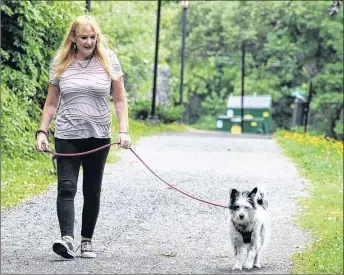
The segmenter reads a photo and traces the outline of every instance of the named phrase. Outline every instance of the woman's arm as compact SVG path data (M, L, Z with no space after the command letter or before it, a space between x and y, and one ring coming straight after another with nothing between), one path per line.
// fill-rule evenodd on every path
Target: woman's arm
M60 97L60 90L59 86L56 86L49 83L48 93L44 106L41 118L40 127L39 129L47 133L50 124L55 115L59 103ZM47 148L49 144L48 142L48 138L43 132L39 132L37 135L36 146L39 151L42 151L46 146Z
M111 90L113 99L119 124L119 138L120 146L126 148L131 145L130 144L129 130L128 107L126 95L126 94L123 81L123 77L122 76L117 79L113 80L112 81L111 86Z

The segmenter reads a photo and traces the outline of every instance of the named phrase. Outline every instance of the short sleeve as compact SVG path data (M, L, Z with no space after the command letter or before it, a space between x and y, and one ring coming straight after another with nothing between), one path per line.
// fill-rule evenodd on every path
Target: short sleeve
M109 55L112 68L112 72L114 76L118 76L118 77L123 75L123 73L121 65L116 54L116 53L111 50L109 50Z
M53 60L53 62L51 62L49 72L49 82L55 86L59 85L59 79L55 78L54 76L56 69L56 64Z

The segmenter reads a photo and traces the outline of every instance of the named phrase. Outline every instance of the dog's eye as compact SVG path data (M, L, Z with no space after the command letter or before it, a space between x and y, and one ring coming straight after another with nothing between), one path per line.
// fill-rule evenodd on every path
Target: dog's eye
M245 206L246 211L248 209L250 208L247 206Z
M239 206L234 206L233 208L234 210L238 210L239 208Z

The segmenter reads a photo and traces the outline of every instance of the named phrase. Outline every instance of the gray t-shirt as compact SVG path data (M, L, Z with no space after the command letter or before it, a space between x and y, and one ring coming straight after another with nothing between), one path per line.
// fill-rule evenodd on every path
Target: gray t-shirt
M62 139L77 139L94 137L95 138L111 138L111 113L109 104L109 100L111 85L111 80L110 76L104 69L94 56L88 65L89 60L81 61L74 61L61 75L57 80L53 78L55 67L53 63L50 70L50 83L59 86L61 95L60 100L60 105L57 113L55 125L55 137ZM122 76L123 72L119 61L115 53L111 50L107 50L112 66L113 76ZM84 70L82 67L86 67Z

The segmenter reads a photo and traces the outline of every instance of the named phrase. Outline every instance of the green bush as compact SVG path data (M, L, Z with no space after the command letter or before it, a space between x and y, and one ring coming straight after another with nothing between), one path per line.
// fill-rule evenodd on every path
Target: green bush
M164 123L171 123L179 121L182 121L184 109L183 106L177 106L167 107L166 105L162 104L157 104L156 107L156 114L160 120ZM152 104L150 100L140 100L132 102L132 103L130 107L130 114L132 118L140 120L144 120L147 119L151 112L151 104Z
M200 119L194 124L191 126L197 129L208 130L216 130L216 116L215 116L207 115L209 116L204 116L200 117Z
M28 157L35 152L34 145L35 140L34 135L39 123L40 107L31 101L26 101L14 93L10 90L6 88L5 84L2 84L1 89L2 104L1 135L1 150L4 155L10 158L21 157L23 158Z
M130 106L130 116L135 119L141 120L145 120L149 115L151 111L151 101L147 100L142 100L138 101L133 101L131 105Z
M74 16L83 12L84 7L81 4L74 1L19 1L3 0L1 6L1 24L8 27L2 29L2 37L7 37L1 40L1 53L3 57L3 72L2 82L6 83L7 87L14 92L21 94L25 98L39 100L41 104L44 102L48 81L49 65L55 52L60 44L67 28Z
M160 119L165 123L171 123L181 121L183 117L183 113L184 109L183 106L179 106L167 107L167 106L162 104L158 104L157 109L157 114Z
M4 0L1 4L1 24L6 27L2 29L1 51L2 59L2 77L1 92L2 96L1 145L2 153L7 157L15 157L30 158L34 150L34 133L39 125L41 110L46 97L48 85L49 66L54 54L61 42L67 28L74 17L84 12L84 7L79 3L72 1L16 1Z

